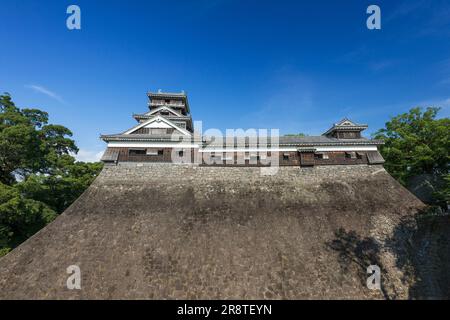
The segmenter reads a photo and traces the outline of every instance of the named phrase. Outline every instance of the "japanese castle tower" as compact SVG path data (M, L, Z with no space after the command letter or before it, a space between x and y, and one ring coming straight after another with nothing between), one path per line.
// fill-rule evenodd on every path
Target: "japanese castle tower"
M364 138L361 133L368 125L354 123L348 119L344 119L332 125L332 127L320 136L293 136L261 137L208 137L195 133L187 95L183 92L179 93L167 93L159 92L148 92L149 104L149 112L133 115L137 125L119 134L102 135L101 138L108 144L105 152L101 160L106 163L115 164L126 162L147 162L190 163L200 165L229 166L268 166L274 163L281 166L312 166L354 164L380 164L385 162L376 148L383 142Z

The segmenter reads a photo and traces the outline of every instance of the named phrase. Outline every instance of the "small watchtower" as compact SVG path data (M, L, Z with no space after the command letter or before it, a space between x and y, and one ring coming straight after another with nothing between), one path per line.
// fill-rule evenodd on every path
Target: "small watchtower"
M157 92L148 92L147 95L149 99L149 103L148 104L151 111L155 109L163 107L167 107L172 109L176 111L185 116L189 115L190 113L189 105L188 101L187 96L183 90L181 93L175 93L161 92L160 90Z
M361 132L367 129L368 125L364 124L357 124L346 118L345 118L337 123L333 124L333 126L322 135L332 138L343 139L362 139Z

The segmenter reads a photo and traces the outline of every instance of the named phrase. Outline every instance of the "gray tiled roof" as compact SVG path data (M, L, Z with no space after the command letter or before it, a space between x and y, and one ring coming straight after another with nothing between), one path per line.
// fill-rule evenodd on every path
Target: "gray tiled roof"
M326 131L323 135L327 135L332 132L336 130L351 130L362 131L368 128L368 124L358 124L353 122L347 118L345 118L340 121L336 123L334 123L332 127ZM343 124L345 123L347 122L351 123L347 125Z
M191 120L191 116L182 115L180 114L179 116L173 115L162 115L162 117L170 119L190 120ZM143 113L145 114L133 114L133 117L136 118L144 118L148 119L157 116L154 114L150 115Z
M283 136L277 137L278 141L273 137L261 138L257 139L246 137L244 139L236 137L229 137L235 146L236 145L244 143L246 145L275 144L278 142L279 145L306 146L335 145L360 145L365 144L376 145L383 144L383 142L378 140L372 140L364 138L358 139L339 139L331 137L321 136L306 136L302 137L292 136ZM137 134L116 134L114 135L102 135L101 138L106 141L180 141L183 136L179 135L159 135ZM224 146L228 139L224 137L215 137L214 139L210 137L203 137L202 139L205 146ZM195 141L194 136L190 140Z
M377 151L370 151L372 152L368 152L367 155L369 164L383 164L385 161L381 154Z
M101 161L117 161L119 156L119 151L115 150L110 150L112 149L107 148L103 155L101 159Z
M110 135L101 135L101 137L100 138L106 141L179 141L182 137L186 137L184 135L168 134L157 135L141 134L114 134ZM190 140L190 138L189 137L185 138Z
M357 139L339 139L331 137L321 136L282 136L280 137L268 137L265 139L260 137L260 138L257 142L255 138L245 138L245 144L265 143L267 140L267 143L278 143L280 145L307 146L328 145L337 145L368 144L382 144L382 141L370 140L365 138ZM212 142L210 138L206 138L206 145L223 145L227 138L216 137ZM244 140L238 140L238 138L234 137L234 144L240 143Z
M178 98L183 97L181 98L186 98L187 96L185 92L173 93L175 92L164 92L160 91L162 92L149 92L146 94L150 97L176 97Z

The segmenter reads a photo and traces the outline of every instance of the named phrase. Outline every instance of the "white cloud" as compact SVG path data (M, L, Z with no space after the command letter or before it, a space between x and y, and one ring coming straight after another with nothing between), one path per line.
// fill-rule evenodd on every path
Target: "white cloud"
M35 91L43 94L60 102L61 103L65 103L61 96L60 96L54 92L42 86L38 85L26 85L25 87L29 88Z
M450 107L450 98L446 98L442 99L432 99L419 102L415 104L414 105L414 106L427 107L431 106L435 107L439 107L443 109L446 109Z
M94 151L82 149L80 149L76 155L74 155L77 161L90 162L98 162L103 154L103 151Z
M383 60L379 61L369 62L369 68L373 71L378 72L393 66L396 63L392 60Z

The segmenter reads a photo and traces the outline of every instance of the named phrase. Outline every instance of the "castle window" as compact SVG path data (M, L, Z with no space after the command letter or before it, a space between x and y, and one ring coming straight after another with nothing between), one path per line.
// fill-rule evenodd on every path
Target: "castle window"
M177 126L182 128L186 129L186 123L184 122L174 122Z
M284 153L283 156L283 160L288 161L289 159L289 153Z
M220 153L216 153L215 152L211 153L210 159L214 161L222 161L222 155Z
M144 149L129 149L129 155L132 156L144 155L146 154L146 150Z
M184 152L182 151L178 151L178 155L179 157L183 157L184 156Z
M148 128L148 134L156 135L165 134L167 133L167 129L165 128Z
M147 152L146 154L151 156L155 156L158 155L158 150L148 149L147 148Z
M314 159L322 159L326 160L329 159L329 155L326 153L315 153L314 157L316 158Z
M345 155L346 153L346 158L352 159L356 159L356 152L346 152Z
M163 151L165 150L161 149L147 149L146 154L146 155L153 156L163 155Z

